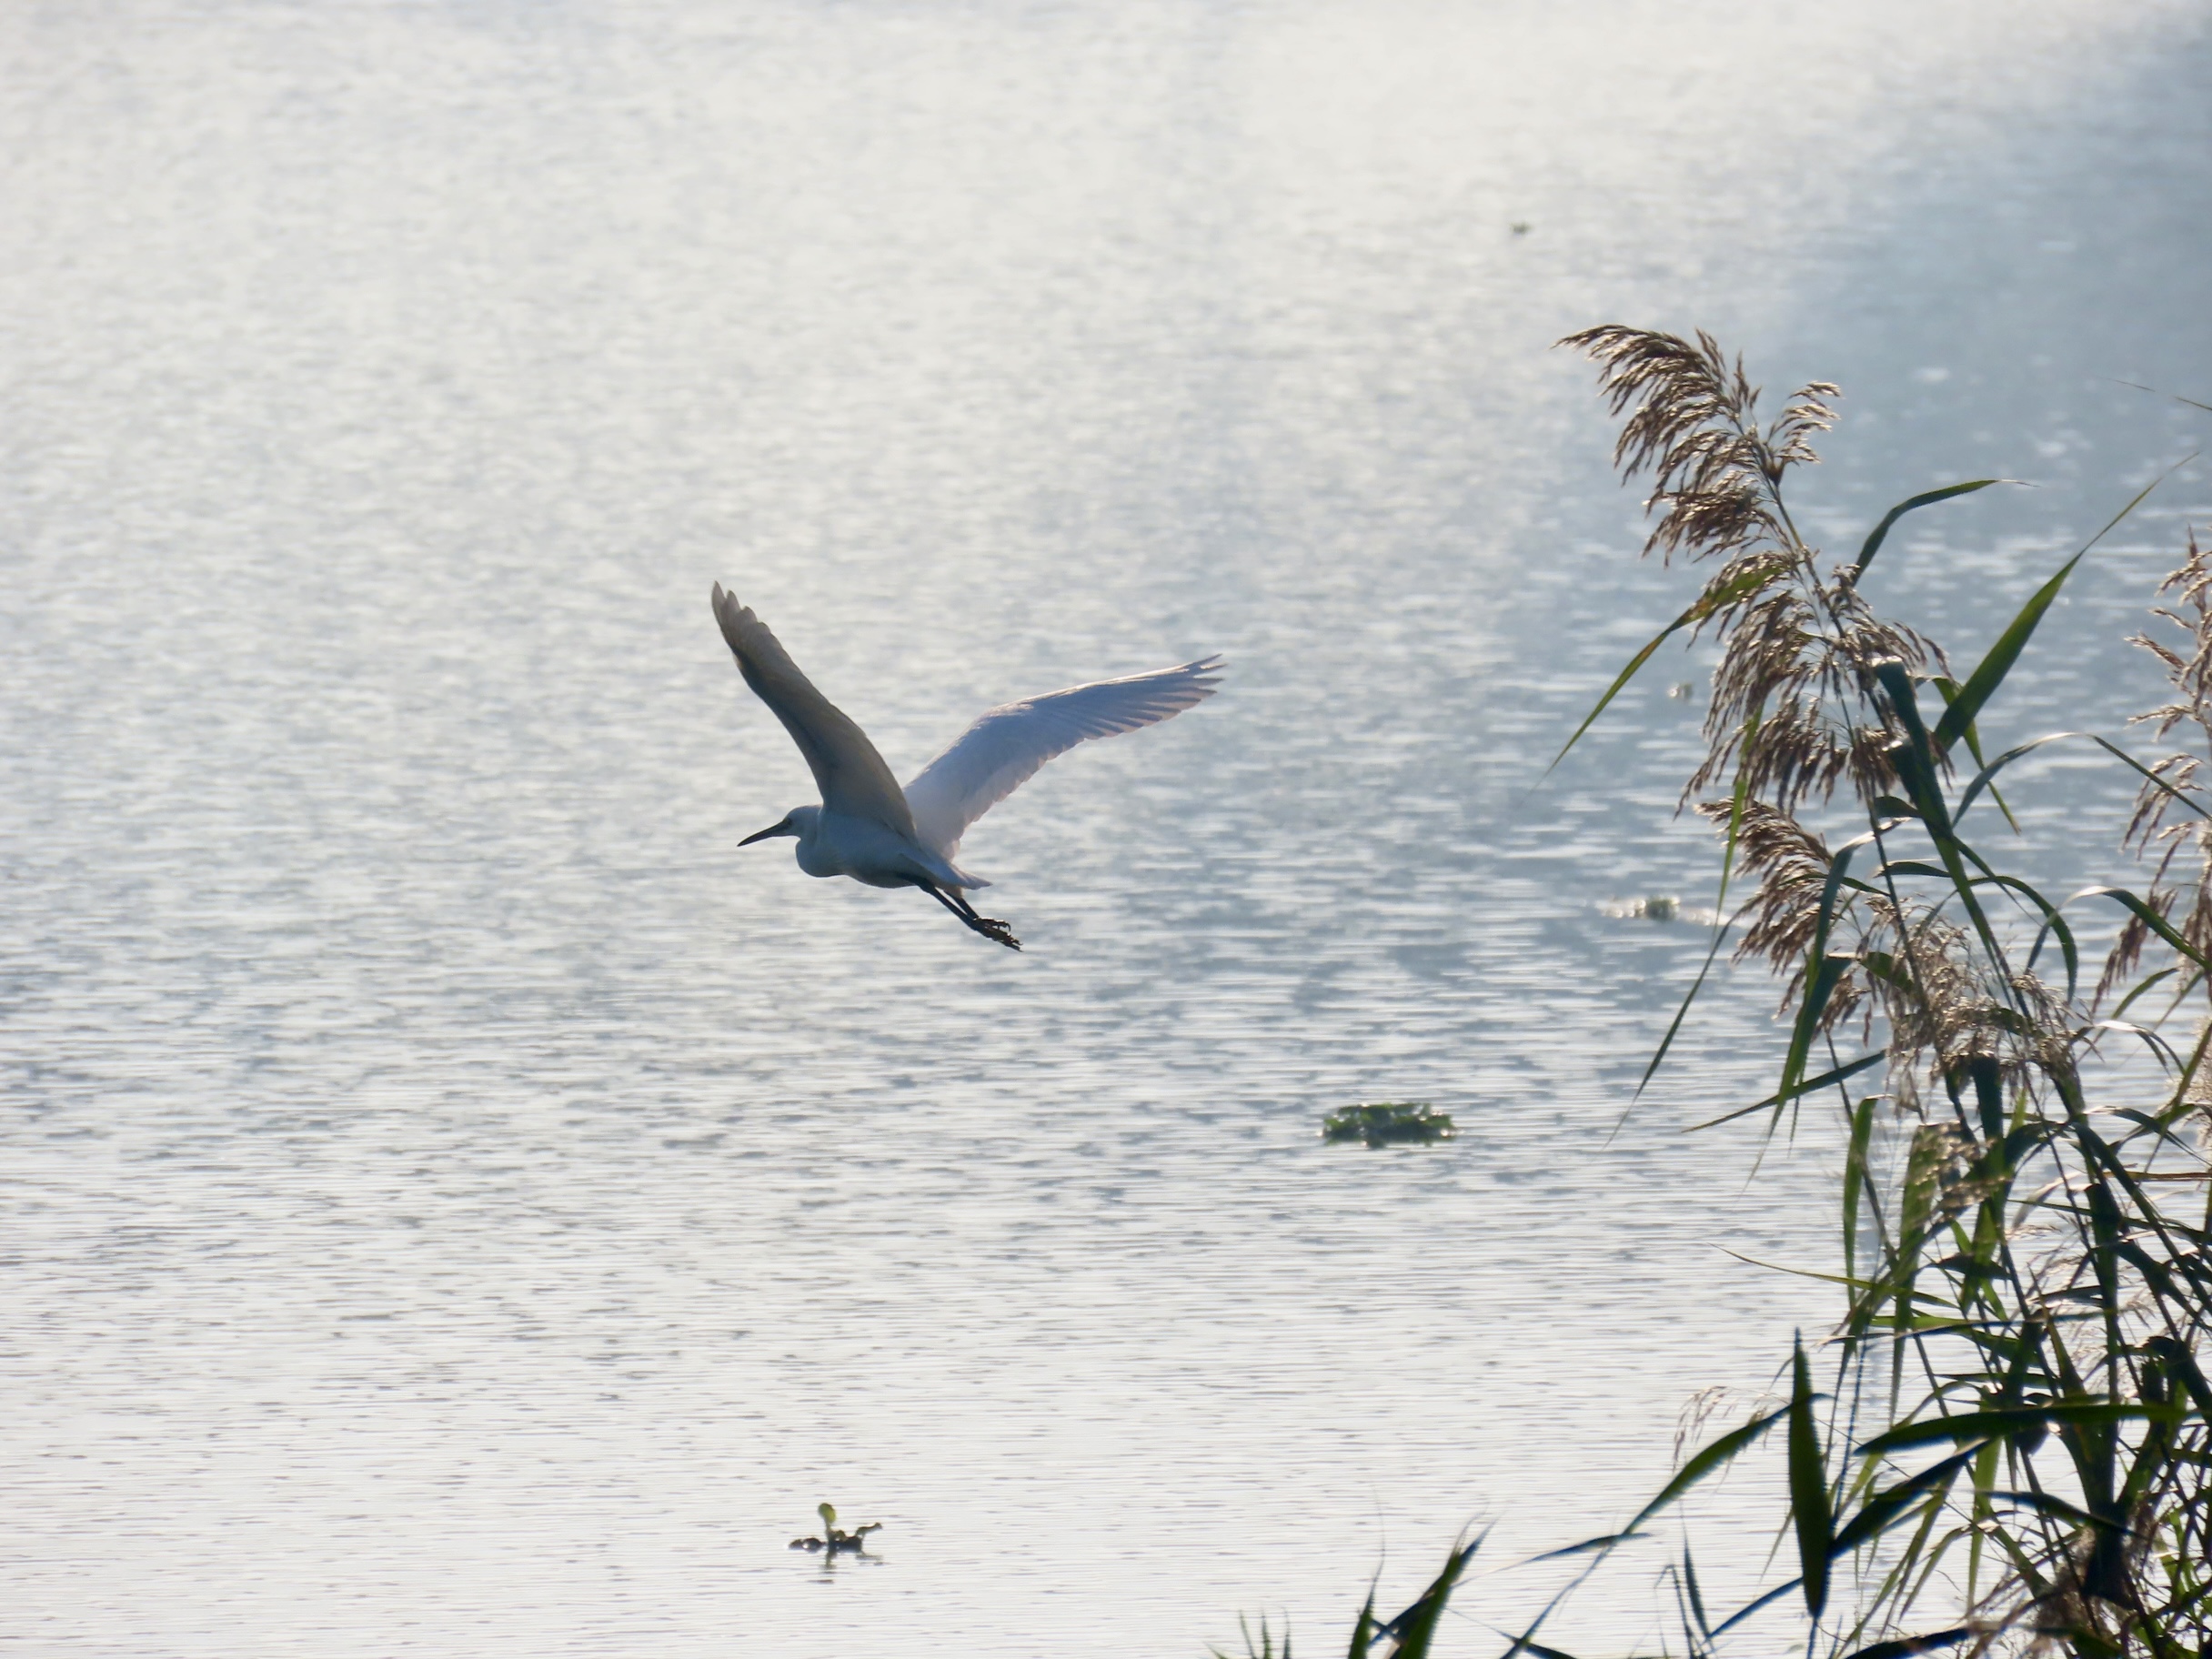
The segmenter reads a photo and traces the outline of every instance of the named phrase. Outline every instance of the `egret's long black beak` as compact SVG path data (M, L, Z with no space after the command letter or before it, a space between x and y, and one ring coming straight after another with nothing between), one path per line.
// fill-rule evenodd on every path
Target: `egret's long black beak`
M788 819L774 825L742 839L739 845L745 846L775 837L790 833Z

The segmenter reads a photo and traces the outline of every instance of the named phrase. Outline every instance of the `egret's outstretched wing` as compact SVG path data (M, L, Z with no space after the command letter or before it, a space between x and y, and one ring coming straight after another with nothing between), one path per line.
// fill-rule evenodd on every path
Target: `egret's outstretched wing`
M827 809L877 822L910 837L914 830L907 802L888 766L861 729L821 695L793 661L767 626L717 583L713 590L713 608L722 632L749 686L786 727L811 769Z
M968 826L1053 758L1087 739L1127 732L1166 719L1212 695L1222 659L1212 657L1170 669L1067 689L990 710L908 784L905 794L920 842L950 858Z

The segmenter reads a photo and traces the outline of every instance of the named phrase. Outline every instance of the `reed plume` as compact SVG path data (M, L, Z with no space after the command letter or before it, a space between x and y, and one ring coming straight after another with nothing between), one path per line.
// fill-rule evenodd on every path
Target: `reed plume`
M1895 787L1887 756L1898 737L1879 711L1875 665L1896 660L1916 674L1941 663L1941 652L1911 628L1877 618L1856 592L1856 565L1821 573L1816 552L1799 537L1782 492L1789 470L1818 462L1812 437L1834 426L1837 387L1816 380L1799 388L1774 423L1760 425L1759 390L1707 334L1692 341L1611 324L1562 340L1598 363L1600 392L1615 414L1627 413L1614 457L1624 478L1651 475L1647 510L1656 518L1644 552L1721 563L1685 618L1694 638L1710 628L1723 648L1704 729L1709 753L1684 786L1683 799L1737 783L1786 814L1807 798L1825 801L1845 780L1867 799Z
M2177 908L2182 912L2177 930L2197 950L2212 954L2212 806L2199 779L2212 748L2212 563L2191 532L2186 559L2159 586L2179 608L2156 605L2151 615L2183 630L2182 650L2174 649L2146 631L2129 640L2157 659L2176 691L2174 700L2131 718L2131 724L2148 724L2157 737L2165 738L2177 726L2190 727L2196 749L2175 751L2150 764L2122 841L2130 850L2157 859L2146 899L2150 909L2170 924ZM2130 915L2109 955L2098 989L2099 1000L2136 969L2155 933L2148 918Z

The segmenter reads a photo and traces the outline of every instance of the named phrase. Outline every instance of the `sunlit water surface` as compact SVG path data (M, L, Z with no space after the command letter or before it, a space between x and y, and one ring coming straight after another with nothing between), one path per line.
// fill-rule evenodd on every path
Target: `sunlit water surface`
M1372 1574L1407 1594L1463 1524L1494 1519L1496 1562L1611 1527L1665 1476L1677 1412L1709 1382L1755 1393L1829 1293L1736 1259L1833 1264L1822 1118L1750 1177L1757 1131L1678 1131L1764 1091L1776 1053L1763 980L1732 981L1617 1138L1606 1139L1703 947L1695 928L1609 917L1608 900L1709 890L1710 844L1671 812L1697 747L1699 659L1666 658L1548 782L1543 768L1616 663L1682 603L1693 577L1635 564L1636 507L1605 472L1610 429L1558 335L1607 318L1718 331L1773 385L1839 378L1849 417L1799 499L1836 547L1904 493L1990 472L2036 481L1913 520L1871 585L1970 654L2042 574L2207 426L2128 380L2212 400L2210 9L2181 1L1815 5L18 5L0 23L0 617L9 672L0 743L1 1647L66 1654L1194 1654L1263 1606L1332 1652ZM992 701L1222 650L1228 686L1191 716L1061 760L979 827L965 852L1030 950L996 950L920 900L812 881L739 837L811 796L799 757L733 673L705 599L729 581L906 772ZM2118 642L2209 491L2187 468L2086 568L1993 736L2121 718L2153 689ZM2120 783L2069 759L2019 782L2050 870L2100 874ZM1466 1132L1423 1153L1323 1147L1324 1111L1378 1097L1433 1101ZM1568 1606L1555 1640L1614 1650L1652 1631L1658 1551ZM1767 1492L1742 1481L1702 1500L1716 1600L1752 1585ZM821 1564L784 1549L822 1499L884 1526L872 1563ZM1472 1654L1556 1582L1539 1569L1478 1584L1451 1639Z

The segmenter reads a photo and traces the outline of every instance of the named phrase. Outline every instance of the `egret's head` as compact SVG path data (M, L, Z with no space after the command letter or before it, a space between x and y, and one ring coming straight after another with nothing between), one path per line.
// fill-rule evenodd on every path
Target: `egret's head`
M775 825L743 838L739 845L743 846L778 837L804 837L819 816L820 809L812 805L795 809Z

